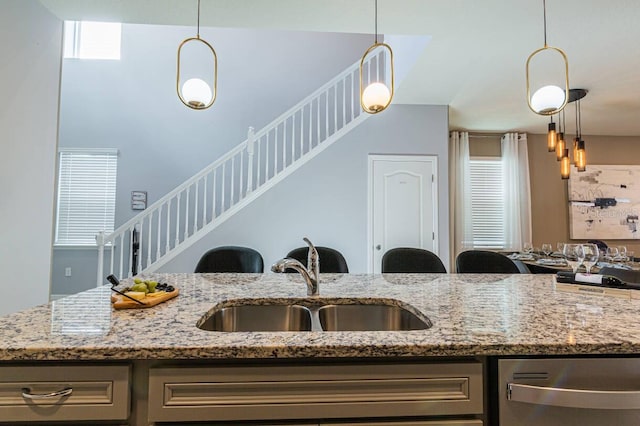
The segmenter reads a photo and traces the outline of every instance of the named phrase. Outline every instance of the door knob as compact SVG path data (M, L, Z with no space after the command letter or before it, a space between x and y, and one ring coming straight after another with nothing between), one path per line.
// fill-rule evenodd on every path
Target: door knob
M381 245L378 244L375 248L377 249L375 250L379 250L377 251L381 250Z

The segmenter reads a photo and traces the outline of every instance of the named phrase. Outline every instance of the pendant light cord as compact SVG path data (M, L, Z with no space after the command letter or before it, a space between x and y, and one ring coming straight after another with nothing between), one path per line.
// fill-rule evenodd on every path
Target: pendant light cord
M581 127L581 109L580 100L577 101L578 113L578 122L579 136L580 140L582 138Z
M199 40L200 36L199 28L200 26L200 0L198 0L198 4L197 19L197 37Z
M375 36L374 41L376 45L378 42L378 4L377 0L375 0L374 7L375 25L374 23L375 32Z
M575 109L576 127L576 138L580 139L579 125L578 112L579 104L579 100L576 100L575 103Z
M543 12L544 32L544 46L547 47L547 28L546 9L546 0L543 0Z

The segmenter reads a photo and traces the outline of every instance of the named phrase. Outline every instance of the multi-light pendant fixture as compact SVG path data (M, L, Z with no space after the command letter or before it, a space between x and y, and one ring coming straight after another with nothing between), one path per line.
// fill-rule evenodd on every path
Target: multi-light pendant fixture
M583 89L571 89L568 93L567 99L568 103L575 102L576 118L576 133L571 151L567 146L563 136L566 130L566 121L564 117L564 110L558 114L559 127L559 131L556 136L551 137L551 129L547 135L548 143L548 147L550 147L550 139L556 139L555 152L557 160L560 162L560 171L562 179L569 179L572 163L571 158L573 158L573 164L577 169L578 173L586 170L586 149L581 130L581 117L580 100L587 94L587 90Z
M547 45L547 33L546 29L547 25L546 16L546 0L543 0L544 41L543 47L536 50L529 56L526 62L526 80L527 100L529 108L537 114L541 115L550 116L559 113L566 105L568 101L569 86L568 71L568 60L566 55L562 49ZM554 84L535 84L539 86L532 95L531 90L531 76L530 68L532 59L537 55L544 52L547 53L555 53L562 59L564 70L564 89Z
M198 0L197 19L197 36L183 40L178 49L177 56L177 67L176 88L179 99L188 107L193 109L200 110L209 108L215 101L217 94L217 83L218 71L217 56L213 47L206 41L200 37L200 0ZM189 78L180 88L181 78L181 52L184 46L189 43L200 44L205 46L211 53L213 60L213 74L211 86L201 78Z
M378 42L377 20L378 10L377 0L375 0L375 33L374 44L369 47L361 58L359 70L360 80L360 100L361 106L365 112L372 114L378 113L386 109L390 104L394 95L394 74L393 53L391 47L387 44L382 42ZM368 65L368 72L366 78L364 73L365 62L368 56L381 48L388 54L382 59L380 54L375 61L370 61ZM376 70L372 71L374 63ZM389 64L389 69L385 66ZM389 82L385 81L388 78Z
M560 163L560 170L562 179L569 179L571 167L571 152L573 155L573 162L578 171L586 171L586 155L585 144L581 137L580 99L586 95L587 91L583 89L569 89L569 81L568 60L566 55L562 49L547 45L547 27L546 0L543 0L544 46L536 50L529 56L526 62L526 86L528 107L538 115L550 116L547 135L547 148L549 152L553 152ZM532 93L531 73L530 69L533 57L543 52L551 53L561 58L564 71L563 81L564 89L557 85L551 84L536 84L537 89ZM565 140L566 122L564 114L564 107L571 102L576 102L576 135L572 151L567 145ZM553 116L557 114L558 118L558 128Z

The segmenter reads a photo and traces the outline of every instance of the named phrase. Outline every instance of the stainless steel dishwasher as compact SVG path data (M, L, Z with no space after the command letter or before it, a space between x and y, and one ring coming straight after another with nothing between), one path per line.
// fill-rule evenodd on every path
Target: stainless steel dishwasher
M498 361L499 425L504 426L534 425L555 426L585 426L590 425L607 426L640 425L640 359L632 358L546 358L544 359L502 359Z

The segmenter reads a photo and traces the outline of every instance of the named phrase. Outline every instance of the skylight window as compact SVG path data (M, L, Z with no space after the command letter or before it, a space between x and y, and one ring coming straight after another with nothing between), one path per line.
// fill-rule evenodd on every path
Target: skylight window
M95 59L119 60L121 49L121 23L115 23L96 22L86 21L65 21L64 54L64 58Z

